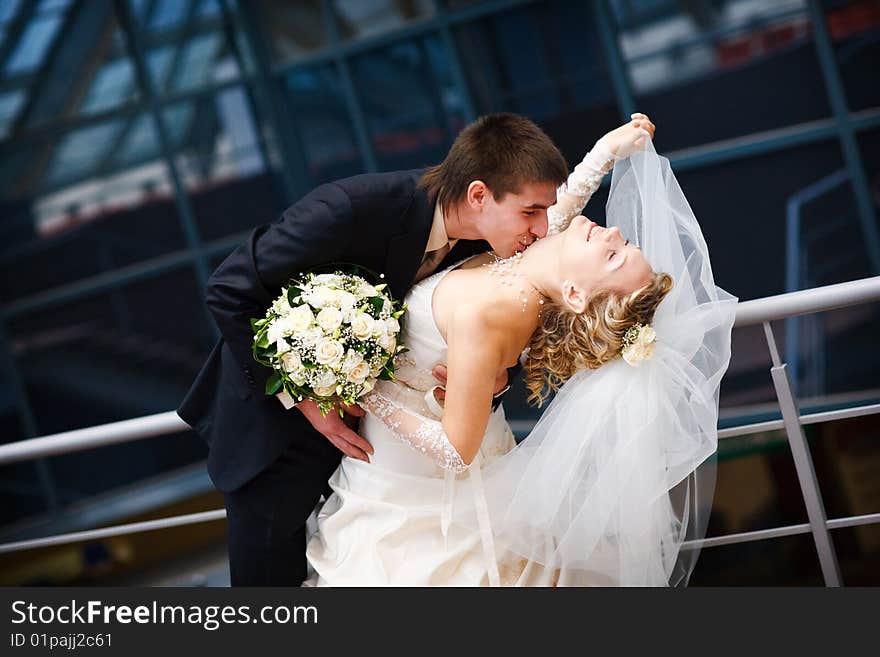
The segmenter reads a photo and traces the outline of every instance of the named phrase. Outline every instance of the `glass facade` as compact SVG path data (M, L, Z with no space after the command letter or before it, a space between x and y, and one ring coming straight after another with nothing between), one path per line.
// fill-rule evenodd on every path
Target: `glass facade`
M880 9L872 0L702 0L684 3L667 0L301 0L6 0L0 3L0 345L5 362L0 387L0 443L175 409L219 334L203 304L206 277L253 227L275 220L289 204L322 182L364 172L423 167L440 161L461 128L486 112L509 111L527 115L547 130L573 167L601 134L623 122L632 111L646 111L657 125L656 147L669 158L706 234L718 282L743 300L880 274L877 207L880 202L880 94L875 72L880 40ZM78 503L198 466L207 450L193 433L174 436L0 468L0 536L20 536L18 525L40 515L55 523L74 522ZM791 359L803 405L871 400L880 366L872 346L880 314L871 306L773 325ZM789 451L777 434L732 441L720 451L717 534L805 521ZM697 583L730 583L743 550L756 557L749 583L814 583L822 579L807 535L704 552ZM778 414L761 328L735 331L733 359L722 393L722 421ZM861 490L845 499L827 492L846 485L847 439L877 429L839 423L810 437L831 514L878 512L880 500ZM866 583L880 549L872 533L857 529L841 531L849 576ZM524 427L536 417L518 383L504 405L514 423ZM775 582L764 578L789 553L808 554ZM202 473L183 488L178 496L202 494L211 487ZM601 222L607 188L601 189L585 211ZM792 215L798 219L798 253L785 253ZM735 492L742 481L754 482L754 495L738 500ZM811 191L833 177L826 192ZM877 452L859 442L858 454Z

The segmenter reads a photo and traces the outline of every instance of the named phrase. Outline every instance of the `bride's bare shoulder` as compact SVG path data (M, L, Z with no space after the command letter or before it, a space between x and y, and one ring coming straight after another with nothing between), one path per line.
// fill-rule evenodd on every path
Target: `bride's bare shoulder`
M451 314L448 333L450 349L469 351L483 350L497 354L500 361L499 365L506 367L512 366L528 343L529 339L535 328L535 323L528 313L523 313L521 303L515 299L507 299L503 294L493 297L482 297L457 305Z

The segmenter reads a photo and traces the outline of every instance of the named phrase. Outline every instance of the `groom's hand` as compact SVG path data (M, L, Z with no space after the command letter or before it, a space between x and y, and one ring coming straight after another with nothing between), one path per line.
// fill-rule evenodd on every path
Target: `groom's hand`
M496 396L507 388L508 384L508 374L507 370L503 370L496 375L494 390L493 394ZM436 379L438 379L443 387L447 384L448 371L445 365L439 364L433 368L432 373ZM445 388L438 388L434 390L434 396L439 403L445 400Z
M369 442L350 428L335 409L323 417L315 401L305 400L296 405L313 427L346 455L370 463L369 456L374 451ZM351 416L360 417L364 416L364 412L359 406L340 406L347 415L346 420Z

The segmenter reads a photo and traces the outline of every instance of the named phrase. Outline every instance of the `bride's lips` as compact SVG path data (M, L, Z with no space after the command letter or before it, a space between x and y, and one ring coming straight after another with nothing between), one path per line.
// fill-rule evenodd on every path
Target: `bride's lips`
M587 231L587 235L586 240L589 242L593 229L596 228L598 224L589 220L590 225Z

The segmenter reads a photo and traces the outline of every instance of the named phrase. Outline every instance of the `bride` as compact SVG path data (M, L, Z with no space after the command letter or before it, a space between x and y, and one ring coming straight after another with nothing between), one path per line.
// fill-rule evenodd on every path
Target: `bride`
M550 235L504 261L489 253L461 262L420 282L409 292L403 341L411 350L399 358L396 381L381 382L360 404L366 412L359 430L374 448L370 463L346 457L329 481L334 492L320 509L306 553L312 573L305 585L357 586L406 585L686 585L698 552L689 541L703 536L714 484L718 388L730 358L730 336L737 300L714 283L705 240L665 158L658 156L647 133L627 146L600 140L557 192L557 204L549 209ZM529 437L516 445L501 408L491 411L496 375L522 358L530 400L540 405L556 393ZM578 213L613 164L605 228ZM435 401L432 369L439 362L449 367L443 408Z

